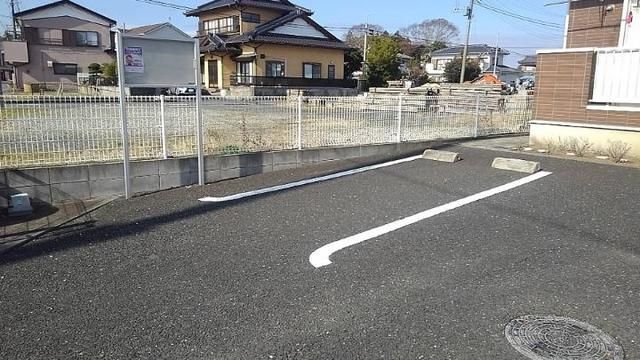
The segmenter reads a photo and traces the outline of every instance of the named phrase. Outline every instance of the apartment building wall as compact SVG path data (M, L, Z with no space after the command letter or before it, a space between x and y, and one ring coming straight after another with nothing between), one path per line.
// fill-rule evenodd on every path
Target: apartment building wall
M579 1L572 1L570 6L567 33L567 48L600 47L614 47L618 46L621 24L622 15L624 10L624 0L583 0ZM610 12L606 9L610 7L614 8Z

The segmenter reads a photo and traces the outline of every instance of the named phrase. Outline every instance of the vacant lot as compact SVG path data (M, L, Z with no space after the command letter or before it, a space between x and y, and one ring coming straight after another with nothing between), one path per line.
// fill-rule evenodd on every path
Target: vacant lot
M354 145L465 137L480 135L524 132L531 117L530 98L499 98L478 105L475 98L463 99L446 97L436 98L414 97L403 99L401 109L398 98L307 98L299 105L297 98L206 98L203 104L204 144L206 154L251 152L255 151ZM12 97L0 111L0 167L57 164L120 160L122 151L121 123L117 98L34 98L28 101L20 97ZM127 107L131 152L133 159L151 159L166 156L187 156L196 154L196 115L194 98L168 98L164 104L154 97L132 97Z

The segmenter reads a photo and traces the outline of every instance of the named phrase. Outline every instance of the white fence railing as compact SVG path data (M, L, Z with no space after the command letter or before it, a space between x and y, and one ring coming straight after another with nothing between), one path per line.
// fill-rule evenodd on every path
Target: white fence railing
M290 97L205 97L202 104L204 145L204 154L231 154L264 151L403 142L525 132L532 115L532 96L507 97L471 95L467 96L450 96ZM119 99L115 97L0 96L0 168L21 168L33 166L115 161L122 161L122 143ZM196 110L194 97L129 97L127 105L131 159L149 159L189 156L197 154L196 135Z
M598 50L596 56L596 62L594 78L592 102L597 103L640 104L640 49L615 49L613 50Z

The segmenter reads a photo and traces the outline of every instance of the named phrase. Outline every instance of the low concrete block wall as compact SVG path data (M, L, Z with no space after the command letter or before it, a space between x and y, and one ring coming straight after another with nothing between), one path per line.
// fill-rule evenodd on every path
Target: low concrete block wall
M0 208L6 210L10 194L27 193L35 204L41 203L53 204L66 201L118 195L124 195L123 181L124 182L122 163L111 163L15 170L0 170ZM205 182L210 183L247 176L306 166L329 161L344 160L377 155L395 156L420 153L430 145L426 142L407 143L364 146L269 152L221 156L206 156L205 161ZM131 179L133 194L141 194L197 184L198 180L197 158L174 158L174 159L131 162Z
M612 142L616 141L628 144L630 146L630 150L626 156L634 159L640 159L640 127L629 127L600 125L579 123L567 123L543 121L532 121L530 127L530 143L535 146L542 147L546 147L548 142L554 142L558 144L562 141L566 142L572 140L584 140L589 141L592 146L591 150L606 153Z

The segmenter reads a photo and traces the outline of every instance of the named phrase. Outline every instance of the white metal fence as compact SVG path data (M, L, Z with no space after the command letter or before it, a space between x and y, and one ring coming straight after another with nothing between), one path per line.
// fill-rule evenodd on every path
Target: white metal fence
M298 97L205 97L202 104L204 144L205 154L230 154L263 151L357 145L468 137L496 134L527 132L532 108L532 97L524 96L507 97L472 95L468 96ZM122 139L118 97L5 96L0 98L0 168L18 168L31 166L114 161L122 160ZM196 116L195 97L128 97L127 106L131 159L150 159L196 155Z

